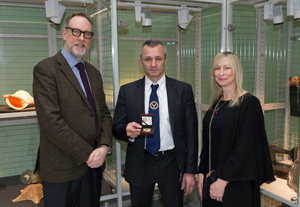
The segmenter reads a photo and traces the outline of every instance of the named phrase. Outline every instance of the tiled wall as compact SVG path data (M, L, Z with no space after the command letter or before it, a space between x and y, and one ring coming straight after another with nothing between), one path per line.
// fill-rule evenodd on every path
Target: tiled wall
M0 178L3 177L18 175L22 174L25 170L34 170L37 153L37 151L39 144L39 129L37 124L29 124L31 125L10 126L0 127Z
M18 7L10 6L0 6L0 32L1 36L0 41L0 93L1 95L13 93L20 89L25 90L32 94L32 69L35 64L42 59L48 56L47 27L45 15L44 16L45 10L41 8ZM0 99L1 106L5 103L3 99Z
M201 47L202 51L201 58L202 56L201 62L202 72L201 70L202 103L208 104L210 96L210 79L211 65L214 57L220 52L221 48L221 18L222 14L220 5L214 6L206 8L202 10L202 18L201 16L202 24L201 30L202 41L202 45Z
M11 94L19 90L27 90L32 96L32 71L35 64L48 56L47 23L46 25L45 9L38 8L7 6L0 6L0 91L0 95ZM4 177L18 175L27 170L34 170L39 140L39 129L37 124L29 124L31 125L8 126L0 127L0 177ZM5 104L3 97L0 101L0 106Z
M249 92L254 94L255 78L255 69L256 47L256 10L253 5L243 5L233 4L233 23L236 27L236 29L232 31L233 52L237 53L239 56L242 64L243 70L243 88Z
M181 57L180 66L180 80L188 83L192 85L194 92L195 92L195 40L195 12L191 12L191 15L193 15L193 17L190 23L187 28L183 31L181 29L181 49L180 53L182 58Z

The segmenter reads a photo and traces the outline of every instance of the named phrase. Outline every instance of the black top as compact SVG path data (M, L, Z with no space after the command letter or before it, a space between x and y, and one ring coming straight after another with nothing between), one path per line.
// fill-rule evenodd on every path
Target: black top
M212 169L210 170L216 170L219 151L221 139L225 122L227 116L229 116L231 108L228 107L229 103L229 101L223 101L221 100L218 105L219 110L218 110L216 114L212 120L211 131L211 147L211 165ZM209 111L208 111L203 120L203 130L206 130L208 135L209 124L213 111L211 110ZM212 106L215 107L215 106L216 105Z
M241 206L240 203L248 203L247 206L256 206L259 201L259 188L262 183L266 181L274 181L274 176L273 171L264 124L264 119L260 102L255 96L248 93L240 97L240 106L229 107L227 102L223 105L213 119L212 124L212 154L211 158L212 162L212 169L216 171L216 176L229 182L225 189L223 200L223 206ZM200 161L198 172L206 175L209 169L209 134L208 132L210 119L212 114L212 110L208 110L203 120L203 148L201 152ZM235 195L233 199L230 198L231 195ZM248 202L244 201L249 198Z

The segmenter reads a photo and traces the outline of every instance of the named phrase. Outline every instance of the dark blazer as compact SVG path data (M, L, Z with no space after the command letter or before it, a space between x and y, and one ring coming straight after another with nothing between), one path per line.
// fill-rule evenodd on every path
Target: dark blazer
M198 140L198 123L194 97L191 85L166 77L166 87L168 99L168 105L170 121L175 147L176 157L177 163L181 173L186 173L197 174ZM122 140L128 142L126 158L125 173L125 180L134 186L139 187L142 185L144 173L144 153L145 137L141 136L137 137L134 142L129 141L129 138L126 133L126 127L128 123L133 122L140 123L140 114L144 114L144 104L145 78L139 80L121 87L119 93L117 104L114 112L113 125L113 134L116 139Z
M248 93L239 98L241 102L239 106L233 107L226 109L230 111L224 122L223 130L218 149L217 166L216 171L217 176L222 179L230 182L249 181L253 181L256 190L264 181L273 181L274 179L273 169L269 150L267 137L265 129L264 118L260 102L257 97ZM203 147L200 158L199 173L208 174L209 156L209 124L212 113L210 109L205 115L203 121ZM212 145L212 149L217 146Z
M275 181L273 170L264 123L264 117L260 102L257 97L248 93L240 97L240 105L234 107L226 108L226 116L223 127L216 119L215 124L212 128L219 129L223 128L219 143L211 143L212 150L219 149L211 160L215 161L212 165L212 170L215 170L216 176L229 182L226 187L223 197L223 206L238 207L255 207L260 206L260 200L259 187L266 181ZM213 111L208 109L203 120L203 146L200 159L199 172L204 174L208 173L209 157L209 124ZM208 206L218 206L209 204Z
M68 182L82 177L88 169L86 162L93 149L93 145L95 140L95 124L92 110L84 93L78 81L71 68L62 54L59 52L54 56L46 59L40 62L34 67L33 76L33 93L40 130L40 174L43 181L54 183ZM98 145L105 144L111 147L112 129L111 123L112 121L111 115L106 105L101 76L99 71L89 63L85 62L85 66L91 86L95 102L96 109L98 117L99 129Z

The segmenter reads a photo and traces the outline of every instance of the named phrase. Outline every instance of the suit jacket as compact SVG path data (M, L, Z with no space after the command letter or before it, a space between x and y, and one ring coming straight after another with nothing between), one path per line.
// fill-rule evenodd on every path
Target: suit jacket
M192 87L188 84L166 77L166 87L168 99L168 105L171 128L175 146L176 160L181 173L186 173L197 174L198 141L198 124L194 98ZM125 180L134 186L139 187L142 185L144 174L144 156L145 136L140 136L136 138L134 142L129 141L129 138L126 133L126 127L128 123L133 122L140 123L140 114L144 114L144 104L145 78L125 85L120 88L117 104L114 112L113 125L113 136L117 139L128 142L126 158L125 175Z
M93 112L83 91L77 79L68 63L62 54L59 52L54 56L46 59L40 62L34 67L33 76L33 92L38 120L40 128L40 175L42 180L51 183L58 183L71 181L82 177L86 172L88 168L86 162L89 156L94 149L93 147L95 140L95 125ZM102 144L111 146L112 130L111 124L112 120L111 116L106 104L101 76L99 71L89 63L85 62L85 66L92 90L93 94L98 118L99 128L98 146Z

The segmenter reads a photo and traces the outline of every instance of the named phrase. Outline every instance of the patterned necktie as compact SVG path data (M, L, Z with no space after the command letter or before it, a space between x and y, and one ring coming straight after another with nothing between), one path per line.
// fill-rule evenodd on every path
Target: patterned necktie
M86 75L85 70L83 63L79 62L76 66L79 70L80 72L80 76L84 86L87 98L90 105L92 109L94 116L95 123L96 137L96 141L98 141L98 134L99 128L98 123L98 119L97 115L96 110L94 99L92 94L91 91L88 80Z
M154 135L150 136L147 136L146 148L153 156L160 148L160 134L159 115L159 104L158 97L156 92L159 85L153 85L152 83L151 88L152 86L152 91L150 96L149 109L149 114L154 114Z

